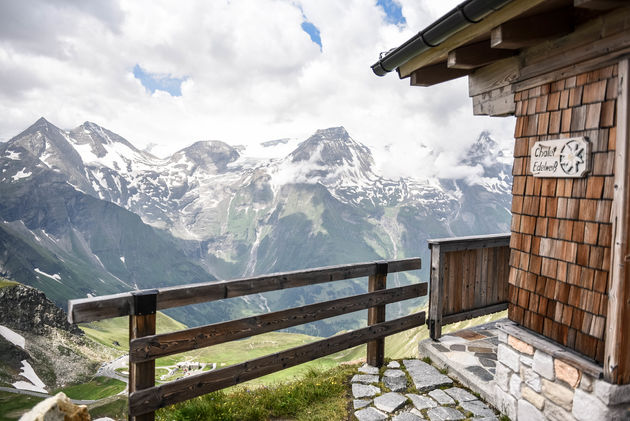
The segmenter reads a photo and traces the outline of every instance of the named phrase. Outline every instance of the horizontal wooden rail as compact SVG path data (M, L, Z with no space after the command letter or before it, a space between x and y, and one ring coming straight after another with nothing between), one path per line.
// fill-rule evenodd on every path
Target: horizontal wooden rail
M369 308L374 306L387 304L427 295L428 283L421 283L348 297L270 313L163 334L147 336L131 340L129 357L131 362L142 362L173 354L189 351L260 334L316 321Z
M253 379L318 358L332 354L364 343L370 340L381 338L421 325L425 323L425 312L415 314L380 323L350 332L255 359L249 361L213 371L187 377L158 386L136 391L129 395L129 416L135 416L150 413L165 406L180 402Z
M442 252L479 249L480 248L486 248L508 246L510 241L511 233L505 233L503 234L494 234L475 236L470 236L446 238L430 239L427 240L429 247L431 248L435 245L439 245Z
M273 274L227 281L222 281L192 284L158 289L157 304L158 310L212 301L264 292L291 288L375 275L377 270L377 262L370 262L311 269ZM104 296L70 300L68 307L68 318L71 323L88 322L132 314L133 299L132 292ZM421 260L417 258L410 258L386 262L389 273L421 269Z

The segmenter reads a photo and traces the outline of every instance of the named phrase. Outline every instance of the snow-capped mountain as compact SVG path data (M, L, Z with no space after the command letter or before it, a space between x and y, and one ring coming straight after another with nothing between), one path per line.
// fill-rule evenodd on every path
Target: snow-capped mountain
M161 245L148 256L140 251L146 246L146 239L133 244L128 238L124 253L120 242L129 228L120 226L120 221L139 216L132 231L172 250L170 259L160 261L162 270L167 262L176 283L187 277L203 278L198 271L203 268L207 278L225 278L360 261L420 256L427 260L426 238L508 231L511 179L510 168L499 160L497 144L484 132L465 157L463 164L476 168L478 175L474 180L409 179L390 180L377 173L370 149L351 137L343 127L318 130L283 157L254 157L244 148L233 147L220 141L198 141L163 160L133 146L129 141L89 121L70 131L57 128L43 118L5 144L0 144L0 194L13 199L0 205L1 228L7 231L5 245L0 242L0 274L13 275L21 273L21 281L40 278L31 263L9 264L8 245L28 238L31 254L52 253L59 267L65 267L61 260L75 258L81 248L82 264L97 267L89 275L104 280L108 288L91 288L89 281L82 281L80 288L70 288L52 298L147 286L149 273L138 264L151 265L150 259L163 259ZM246 305L266 310L338 295L345 287L359 292L366 286L355 282L323 289L320 285L299 292L288 290L247 299ZM259 144L259 150L290 147L297 142L289 138ZM407 283L419 275L403 274L394 277L394 283ZM192 266L179 270L173 258ZM51 275L58 267L37 268ZM55 202L50 193L64 198L63 203ZM36 286L47 292L41 279Z

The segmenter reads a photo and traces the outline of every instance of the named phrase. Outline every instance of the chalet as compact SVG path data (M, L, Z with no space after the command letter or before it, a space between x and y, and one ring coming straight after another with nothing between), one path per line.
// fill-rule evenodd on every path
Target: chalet
M382 55L371 67L376 75L383 76L394 71L413 86L426 87L467 75L474 115L515 116L511 234L506 238L487 238L476 242L464 239L433 242L429 322L433 339L440 339L442 325L498 308L507 301L509 321L500 328L497 372L510 382L495 385L494 403L514 420L547 419L583 420L630 419L630 268L627 264L630 253L630 172L629 149L630 2L618 0L467 0L404 43ZM454 275L454 283L445 289L446 273L475 273L475 255L466 263L461 252L492 247L493 253L478 253L483 262L508 247L506 271L496 271L483 289L489 300L472 291L480 286ZM448 254L459 252L460 260L447 260ZM526 384L527 375L538 381ZM500 283L493 291L490 283Z

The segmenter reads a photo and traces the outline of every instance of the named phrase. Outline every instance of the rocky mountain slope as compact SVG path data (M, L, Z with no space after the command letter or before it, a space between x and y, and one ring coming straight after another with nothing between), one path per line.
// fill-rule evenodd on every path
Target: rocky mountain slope
M419 256L427 262L426 238L508 231L511 181L510 168L499 161L496 143L484 132L463 159L462 164L478 169L479 177L463 180L388 178L378 175L370 149L350 137L343 127L319 130L287 154L270 159L254 158L246 148L236 148L219 141L199 141L161 160L112 132L89 121L67 132L42 119L0 147L0 196L9 199L0 204L0 272L42 289L61 305L68 298L126 290L242 276L361 261ZM365 281L350 281L249 297L173 315L190 325L326 299L366 290ZM358 321L356 317L338 322L321 322L305 329L306 333L329 334ZM427 278L427 263L421 274L400 274L390 277L394 286ZM260 144L263 149L291 146L288 139ZM392 314L404 312L406 307L394 304Z
M38 390L38 385L48 391L71 383L83 381L93 375L99 362L112 357L111 350L95 343L84 336L82 331L75 326L68 323L66 313L53 303L40 291L24 285L8 283L0 279L0 353L0 382L4 386L9 386L17 382L22 382L20 388ZM38 383L37 378L44 384Z

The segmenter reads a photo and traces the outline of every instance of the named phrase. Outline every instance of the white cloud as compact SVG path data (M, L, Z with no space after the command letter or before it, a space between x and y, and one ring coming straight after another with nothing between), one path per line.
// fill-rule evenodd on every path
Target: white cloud
M231 144L248 144L285 137L305 138L319 128L344 125L354 138L374 148L377 165L394 173L422 174L439 170L435 163L422 165L417 151L423 144L443 159L456 156L486 128L499 138L511 139L514 120L473 117L464 79L428 88L411 87L393 73L380 79L370 71L380 52L398 45L456 5L457 1L400 0L407 23L403 28L385 22L384 10L369 1L274 0L190 1L185 2L122 0L118 2L97 2L81 7L70 1L28 1L0 3L0 47L0 139L7 140L42 116L64 128L71 128L88 119L115 131L140 147L155 143L159 152L174 151L201 139L219 139ZM148 92L132 74L135 64L152 73L187 79L181 84L182 97L174 97L162 91ZM300 27L305 15L320 31L323 48L319 48Z

